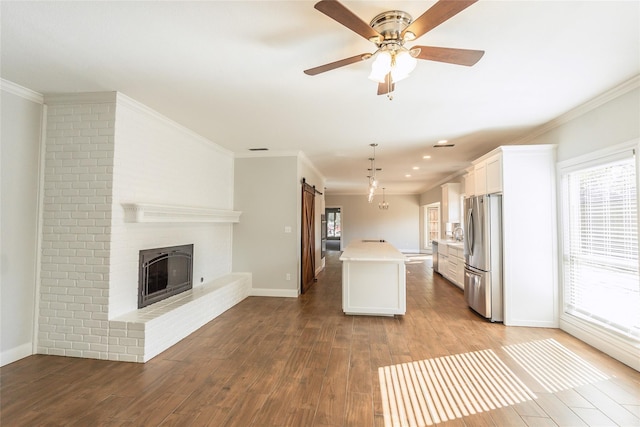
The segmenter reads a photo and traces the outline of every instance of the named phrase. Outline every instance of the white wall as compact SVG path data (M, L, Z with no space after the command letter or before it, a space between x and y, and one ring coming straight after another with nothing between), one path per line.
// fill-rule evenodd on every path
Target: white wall
M640 139L640 75L632 79L555 120L547 126L547 130L530 139L531 143L539 144L550 143L557 144L557 161L565 161L580 157L588 153ZM630 366L639 369L637 344L633 344L617 335L609 332L603 328L595 327L574 317L562 315L562 302L560 302L560 328ZM562 251L559 251L558 261L559 269L559 294L562 295ZM562 223L558 221L559 242L562 243ZM562 204L560 199L557 204L560 210ZM557 218L561 218L559 211Z
M385 199L389 204L389 210L379 210L378 203L382 200L381 195L377 195L372 203L368 203L366 193L361 195L326 195L325 200L326 206L333 207L341 207L342 241L343 249L351 242L366 239L382 239L387 241L399 250L409 252L419 252L420 234L420 214L419 195L386 195Z
M1 223L0 298L0 366L32 354L33 344L38 238L38 219L41 137L42 96L3 80L2 79L0 100L1 110L0 159L1 185L0 194L1 206L0 219Z
M640 82L640 77L628 82L612 92L608 92L562 117L554 122L558 124L546 132L532 139L529 143L538 144L557 144L557 161L561 162L570 159L601 149L633 140L640 135ZM617 94L620 96L611 98Z
M113 164L113 173L110 274L109 289L109 319L137 309L139 250L187 244L194 244L193 271L194 288L231 272L232 223L167 223L149 224L125 223L122 203L149 203L180 207L196 207L229 210L233 209L233 157L232 153L174 123L122 94L118 94L116 114L115 149Z
M296 297L299 292L298 261L300 255L298 205L298 194L301 190L297 177L298 162L297 154L284 156L236 158L234 170L234 209L243 213L240 222L234 225L233 258L233 271L244 271L252 273L253 291L255 295ZM286 280L286 274L290 274L290 280Z

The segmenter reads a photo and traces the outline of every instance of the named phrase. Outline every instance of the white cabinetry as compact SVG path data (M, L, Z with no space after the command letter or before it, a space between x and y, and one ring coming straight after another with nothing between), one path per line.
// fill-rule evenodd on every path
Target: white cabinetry
M460 203L460 183L448 183L441 186L442 190L442 221L444 224L449 223L461 223L460 212L461 208Z
M491 157L486 160L486 190L487 194L491 194L498 193L502 192L503 188L502 183L502 155L503 154L499 153Z
M556 208L555 145L502 146L474 162L477 194L502 193L503 286L504 324L511 326L558 327L557 237ZM480 183L479 169L485 180Z
M454 284L462 289L464 288L464 262L463 247L461 243L455 242L451 242L444 240L440 240L438 247L439 265L438 272L444 277Z
M448 269L448 275L446 275L447 279L448 279L457 286L463 289L464 287L464 262L463 249L460 244L449 244Z
M475 173L474 168L469 168L464 176L464 196L469 197L476 195L475 180Z
M498 193L502 192L502 152L497 152L488 157L484 157L474 162L474 178L475 191L474 195L481 195Z
M448 247L445 241L440 240L438 247L438 273L444 276L448 269Z
M349 244L340 257L342 263L342 276L343 310L345 314L390 316L397 315L404 315L406 311L406 281L405 256L388 242L370 242L362 241Z
M462 289L464 289L464 279L465 265L464 250L461 248L459 248L458 256L458 262L455 275L455 283Z
M486 189L486 161L482 161L474 165L474 169L475 181L474 179L475 187L475 195L482 195L487 194Z

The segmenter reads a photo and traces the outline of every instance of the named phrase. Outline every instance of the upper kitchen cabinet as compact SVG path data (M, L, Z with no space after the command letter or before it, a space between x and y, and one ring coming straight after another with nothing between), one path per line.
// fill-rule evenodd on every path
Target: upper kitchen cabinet
M502 176L502 154L500 153L491 157L486 160L486 188L487 194L501 193L503 191Z
M503 180L502 169L502 157L503 153L501 151L495 152L495 150L489 154L473 162L474 184L474 195L481 195L501 193L503 189L502 184Z
M461 185L458 183L449 183L441 185L442 191L442 221L444 224L449 223L460 223L461 221L460 215L461 207L460 203Z
M463 177L464 189L464 193L465 197L471 197L476 195L475 180L475 174L474 167L471 167L466 170L466 174Z

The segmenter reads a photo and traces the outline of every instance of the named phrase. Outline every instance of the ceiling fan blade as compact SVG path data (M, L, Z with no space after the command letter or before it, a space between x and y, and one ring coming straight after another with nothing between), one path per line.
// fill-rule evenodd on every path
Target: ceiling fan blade
M336 0L321 0L320 2L316 3L314 7L321 12L363 37L367 39L374 37L382 37L378 32L373 29L370 25L363 21L356 15Z
M409 25L402 33L402 38L404 38L406 33L410 32L414 34L416 39L462 11L474 3L479 0L440 0Z
M460 49L426 46L414 46L411 50L420 49L419 55L414 56L419 59L435 61L467 66L471 66L477 63L481 59L485 51L479 50Z
M357 55L352 57L329 63L316 67L310 69L304 70L304 73L308 75L316 75L322 73L351 64L369 59L372 55L368 53Z
M378 88L377 95L384 95L394 91L395 87L395 83L391 82L391 73L388 73L385 78L385 82L380 83L378 84Z

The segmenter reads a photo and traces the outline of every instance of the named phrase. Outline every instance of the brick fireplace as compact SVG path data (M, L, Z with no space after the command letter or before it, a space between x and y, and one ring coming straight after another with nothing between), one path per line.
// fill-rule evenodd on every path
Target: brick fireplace
M38 353L139 362L144 362L184 337L249 294L251 279L248 274L231 274L231 261L233 224L239 220L240 213L233 211L233 154L119 93L92 93L48 96L44 99L47 107L44 208L40 294L38 312ZM173 318L172 311L185 310L176 295L161 307L152 305L138 311L138 273L139 251L147 248L194 244L193 273L193 290L205 300L213 295L224 302L191 307L190 311L199 313L197 318L182 320ZM171 331L165 338L151 332L159 324Z

